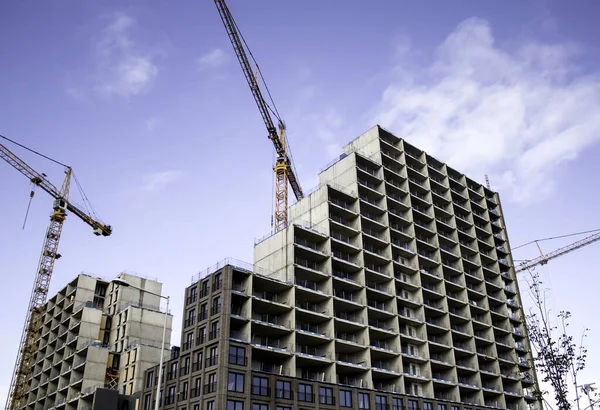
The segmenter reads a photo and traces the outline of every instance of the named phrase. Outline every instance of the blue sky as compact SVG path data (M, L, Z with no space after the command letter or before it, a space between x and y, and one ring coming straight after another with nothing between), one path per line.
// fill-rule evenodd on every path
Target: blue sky
M598 2L523 1L432 1L408 2L339 0L294 2L230 0L229 5L264 74L288 129L288 135L300 180L306 191L317 183L317 172L338 154L343 145L377 123L480 181L489 173L493 188L501 192L512 245L561 234L599 228L597 180L600 154L600 70ZM1 91L0 132L72 166L99 215L114 227L114 237L98 239L76 216L67 219L60 246L63 257L55 266L51 295L82 270L111 279L125 268L166 282L164 291L175 299L173 311L179 324L183 290L193 274L228 255L251 262L253 240L270 230L273 150L212 1L144 2L4 1L0 7ZM30 188L26 180L6 164L0 169L1 210L6 217L0 240L2 276L11 282L0 290L0 306L6 314L0 349L10 355L0 366L0 401L4 400L52 200L41 191L35 196L25 231L21 230ZM572 310L574 331L591 328L587 346L600 346L600 324L590 304L600 283L593 263L599 247L595 244L538 269L551 290L551 302L554 310ZM58 185L62 182L62 169L15 147L14 151ZM588 381L600 374L600 356L591 348L587 370L579 380ZM519 259L536 257L536 247L525 247L514 254ZM571 239L543 243L545 252L568 243Z

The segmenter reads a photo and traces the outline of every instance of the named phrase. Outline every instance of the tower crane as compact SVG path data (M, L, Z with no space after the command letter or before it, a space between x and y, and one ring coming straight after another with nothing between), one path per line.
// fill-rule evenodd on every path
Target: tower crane
M279 135L271 116L270 108L263 96L249 61L244 44L238 28L224 0L214 0L236 55L267 129L268 137L273 143L277 156L274 168L275 180L274 218L274 231L278 232L287 226L288 218L288 181L297 200L302 199L304 195L298 181L291 157L287 148L284 123L278 118Z
M520 272L534 267L538 265L545 265L549 261L558 257L566 254L591 244L595 242L600 241L600 232L596 232L598 233L593 234L578 241L556 250L545 255L543 253L538 257L534 259L524 262L520 264L515 267L515 274Z
M46 301L55 260L61 256L57 252L63 224L69 211L91 226L95 235L109 236L112 232L112 227L99 222L73 204L68 201L70 183L72 172L71 167L66 167L64 181L60 189L56 187L46 179L45 175L38 173L4 146L0 143L0 157L28 178L32 183L48 193L54 198L53 209L44 242L42 253L40 258L20 343L6 405L6 410L19 410L26 404L28 389L35 361L44 314L44 305Z

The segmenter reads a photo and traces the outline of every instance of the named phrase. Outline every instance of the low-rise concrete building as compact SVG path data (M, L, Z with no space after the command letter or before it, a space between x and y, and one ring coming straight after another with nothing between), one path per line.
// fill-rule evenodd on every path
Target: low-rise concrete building
M80 274L47 302L36 361L31 380L27 404L23 409L32 410L62 409L69 410L87 410L92 408L96 388L116 389L122 394L131 394L141 388L144 370L159 363L165 312L160 312L160 298L143 291L114 284L110 281L84 274ZM123 272L118 277L137 287L160 295L162 283ZM166 349L168 353L172 318L169 314L167 325Z

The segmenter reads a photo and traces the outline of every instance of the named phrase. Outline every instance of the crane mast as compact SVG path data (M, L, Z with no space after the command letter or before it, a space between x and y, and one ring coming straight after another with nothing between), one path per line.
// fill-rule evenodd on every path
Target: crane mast
M545 255L542 255L534 259L522 263L515 268L515 273L517 273L534 267L538 265L545 265L549 261L558 257L566 254L591 244L595 242L600 241L600 232L599 232L582 239L582 240L575 242L564 247L558 249Z
M282 122L278 120L279 135L269 112L269 108L263 96L242 42L235 22L224 0L214 0L217 8L245 77L261 115L268 133L268 137L273 143L278 158L274 167L275 176L274 227L276 233L287 226L288 182L292 189L297 200L303 199L304 195L297 178L292 161L286 147L285 127Z
M112 228L97 221L80 209L69 203L68 198L72 169L68 166L65 171L65 179L60 189L58 189L46 179L44 175L38 173L0 143L0 157L6 161L20 172L29 178L31 182L40 187L54 197L53 208L45 238L31 295L9 392L7 397L6 410L19 410L25 406L39 342L40 333L42 328L44 309L48 293L55 260L60 257L58 253L58 246L63 226L68 210L77 216L93 228L96 235L109 236L112 232Z

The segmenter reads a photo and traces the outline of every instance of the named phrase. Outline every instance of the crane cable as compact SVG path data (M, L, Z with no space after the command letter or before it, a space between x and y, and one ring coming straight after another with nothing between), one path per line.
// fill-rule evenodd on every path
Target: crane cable
M276 105L274 101L269 88L262 74L262 72L255 58L235 20L233 16L230 13L230 17L247 51L255 65L265 90L269 98L271 105L265 102L266 105L269 110L277 119L280 123L284 123L279 113ZM296 176L297 174L294 162L291 153L291 149L287 135L284 134L285 141L286 147L286 153L290 161L290 166Z
M95 210L90 200L89 200L80 183L74 172L72 174L76 183L76 185L81 196L83 200L84 205L88 213L94 216L94 219L99 220L99 218L95 211Z
M25 228L29 213L32 200L35 194L35 189L37 185L32 182L32 184L31 182L32 188L30 192L30 197L28 203L22 228L24 230Z
M283 122L280 116L271 94L266 82L263 76L259 66L250 49L244 37L235 20L230 13L230 17L239 35L243 42L245 47L253 61L258 70L257 70L259 74L270 101L273 106L273 108L268 104L266 104L268 108L272 113L279 121L279 122Z
M560 239L562 238L580 235L584 234L597 232L600 231L600 229L596 229L592 230L584 231L581 232L563 235L554 237L550 237L541 239L537 239L521 245L512 248L513 252L515 250L534 243L539 242L556 239Z
M83 200L84 206L88 213L93 215L98 221L99 219L92 205L77 178L74 172L72 174L76 183L77 188L81 195ZM45 155L39 152L17 142L5 136L0 134L0 137L16 145L37 155L66 168L71 168L71 167L59 161ZM32 199L34 195L33 189L30 194L30 198L25 217L23 228L24 229Z
M65 167L70 168L69 166L52 158L49 157L23 145L5 136L0 134L0 137L18 146L38 155L55 163Z

